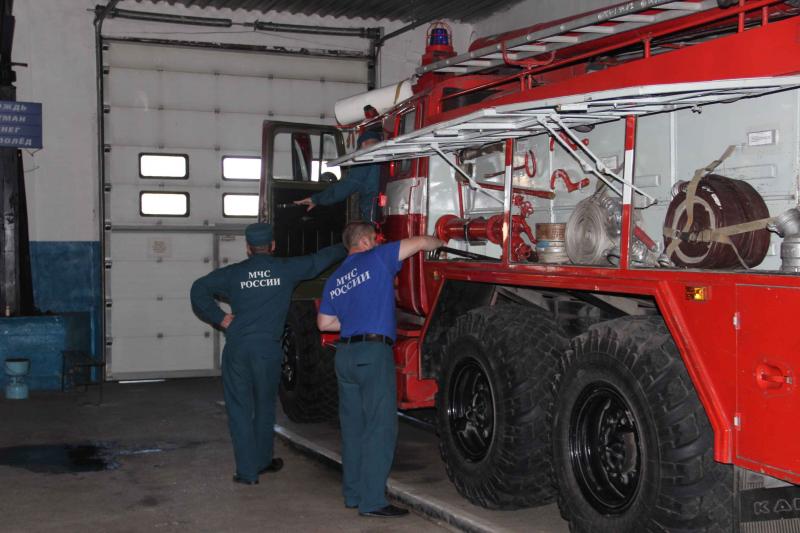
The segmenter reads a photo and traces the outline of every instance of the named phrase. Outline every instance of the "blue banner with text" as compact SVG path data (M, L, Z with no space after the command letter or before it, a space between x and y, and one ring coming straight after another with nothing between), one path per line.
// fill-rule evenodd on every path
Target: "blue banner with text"
M42 103L7 101L0 101L0 147L37 149L42 147Z

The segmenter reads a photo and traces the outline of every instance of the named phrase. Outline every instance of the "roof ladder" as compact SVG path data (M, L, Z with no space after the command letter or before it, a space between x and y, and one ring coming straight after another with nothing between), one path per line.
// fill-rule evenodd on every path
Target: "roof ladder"
M572 19L566 22L530 32L463 54L420 67L416 70L417 76L429 72L466 74L504 65L503 46L510 60L519 61L545 53L631 31L640 30L647 26L717 8L717 0L691 0L685 1L663 0L636 0L613 6L606 9Z

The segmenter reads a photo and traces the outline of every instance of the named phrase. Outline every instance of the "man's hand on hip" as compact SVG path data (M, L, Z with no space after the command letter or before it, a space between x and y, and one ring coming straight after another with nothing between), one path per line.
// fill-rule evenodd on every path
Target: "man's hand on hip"
M225 315L225 316L221 322L220 325L221 328L226 329L228 328L234 319L234 315L229 313Z

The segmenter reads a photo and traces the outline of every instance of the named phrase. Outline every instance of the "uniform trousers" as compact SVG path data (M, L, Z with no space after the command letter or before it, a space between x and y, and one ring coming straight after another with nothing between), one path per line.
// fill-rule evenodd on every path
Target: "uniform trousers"
M339 411L342 439L343 483L343 494L346 506L358 506L359 512L372 512L388 505L385 494L385 487L393 461L398 431L395 369L391 346L376 342L351 343L337 345L335 361L339 395Z
M259 470L269 466L272 460L276 403L281 374L282 351L280 342L268 338L251 336L241 339L227 339L222 358L222 372L225 402L230 432L233 444L237 476L252 482L257 479Z

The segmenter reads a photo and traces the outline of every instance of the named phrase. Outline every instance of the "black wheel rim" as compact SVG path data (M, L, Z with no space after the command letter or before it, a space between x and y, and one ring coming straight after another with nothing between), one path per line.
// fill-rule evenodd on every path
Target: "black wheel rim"
M288 391L294 390L296 382L297 370L299 359L296 347L296 342L294 333L291 327L287 324L285 326L282 338L282 356L281 379L281 384L284 389Z
M618 514L623 512L631 505L637 494L640 482L642 454L640 437L636 421L627 402L614 387L606 383L594 383L585 389L573 408L569 437L570 457L579 487L588 501L595 509L604 514Z
M469 358L459 363L453 373L449 388L448 416L450 427L456 446L467 460L475 462L482 460L487 454L491 446L495 428L495 407L494 394L488 376L483 367L477 360Z

